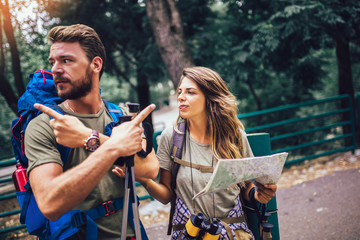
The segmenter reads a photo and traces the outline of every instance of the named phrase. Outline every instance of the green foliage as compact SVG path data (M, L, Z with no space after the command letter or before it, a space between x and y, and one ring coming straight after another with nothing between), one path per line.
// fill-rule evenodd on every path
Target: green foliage
M108 75L106 81L110 78L114 79L118 82L109 81L109 87L103 87L102 96L108 95L112 99L123 102L128 97L132 98L125 101L130 101L138 102L137 96L146 95L146 93L139 92L139 86L145 86L151 83L155 83L163 81L167 81L166 74L166 70L159 55L146 14L146 9L143 2L133 1L114 1L116 0L102 1L91 0L85 1L56 1L56 9L53 2L48 2L47 9L51 16L59 18L61 24L70 25L68 24L82 23L93 27L97 32L102 40L106 50L107 58L105 71ZM121 96L117 94L121 92Z
M239 111L243 113L315 99L337 95L337 60L334 54L335 40L339 38L349 39L358 47L357 29L360 25L359 12L359 2L352 1L342 5L340 1L267 1L257 0L247 1L230 1L214 2L211 7L212 11L216 16L208 15L205 24L198 29L198 33L188 40L197 65L204 65L214 69L229 83L233 92L238 97ZM247 127L255 126L282 119L290 119L304 114L303 110L285 112L280 115L264 116L245 123ZM291 125L278 129L268 129L274 135L293 131L298 128L312 128L313 122L299 126ZM290 140L296 143L306 141L306 135ZM308 111L315 113L319 110L314 107ZM355 67L356 55L353 55L353 63ZM323 132L319 135L327 134L330 132Z
M186 39L195 64L212 68L221 74L238 100L239 112L244 113L277 106L337 95L338 84L337 61L335 51L335 40L350 41L351 59L355 91L360 91L360 1L320 0L236 0L211 1L207 0L190 0L188 1L176 1L183 23ZM150 84L151 102L163 102L171 89L167 84L168 79L164 65L161 59L147 19L144 1L118 1L112 0L102 1L90 0L82 1L78 0L42 1L38 7L42 25L28 19L17 23L16 36L21 57L22 71L26 82L28 74L39 68L47 68L48 46L46 39L46 31L54 24L64 24L83 23L91 26L98 32L104 43L107 53L106 73L100 82L103 97L114 102L138 101L137 86ZM245 124L249 126L270 120L276 120L280 116L273 116L268 118L258 119ZM291 118L305 112L286 112L282 117ZM0 115L2 123L9 121L11 112ZM5 72L12 82L11 65L7 63ZM6 60L10 59L9 52L5 44Z
M17 117L13 111L11 110L2 96L0 96L0 108L2 109L0 112L0 146L1 144L0 153L0 157L6 156L13 155L13 153L11 143L11 120Z
M106 73L104 73L101 79L100 83L101 93L101 97L109 101L117 104L121 103L125 103L127 101L135 101L136 94L132 94L134 93L129 91L130 87L129 86L123 87L121 86L126 85L128 84L124 83L120 83L117 78Z

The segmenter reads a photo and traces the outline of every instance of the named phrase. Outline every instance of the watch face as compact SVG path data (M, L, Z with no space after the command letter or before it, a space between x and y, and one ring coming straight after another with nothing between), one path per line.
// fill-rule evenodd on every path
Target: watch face
M94 137L90 138L89 138L86 144L86 150L94 152L92 151L94 151L100 146L100 142L98 138Z

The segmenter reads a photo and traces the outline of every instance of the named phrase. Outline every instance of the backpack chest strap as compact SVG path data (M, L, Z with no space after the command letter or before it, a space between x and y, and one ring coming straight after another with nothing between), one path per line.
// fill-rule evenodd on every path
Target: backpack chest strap
M115 200L111 200L103 203L97 207L91 209L86 211L86 214L95 220L99 218L104 216L108 216L114 213L120 209L123 208L123 198L119 198Z
M179 164L185 166L189 167L194 168L201 171L203 173L212 173L214 170L214 168L210 166L203 165L192 163L179 159L175 157L174 158L174 162Z

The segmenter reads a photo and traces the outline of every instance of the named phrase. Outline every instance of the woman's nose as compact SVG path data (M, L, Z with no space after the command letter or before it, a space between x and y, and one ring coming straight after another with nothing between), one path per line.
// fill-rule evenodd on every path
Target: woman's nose
M178 96L178 100L179 102L184 101L185 97L184 97L183 93L180 93Z

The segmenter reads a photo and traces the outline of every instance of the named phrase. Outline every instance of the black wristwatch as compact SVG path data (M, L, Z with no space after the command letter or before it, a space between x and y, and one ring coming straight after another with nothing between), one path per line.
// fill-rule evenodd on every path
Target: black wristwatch
M92 132L92 133L85 141L84 148L88 151L92 152L96 150L100 145L99 133L98 131L93 129Z

